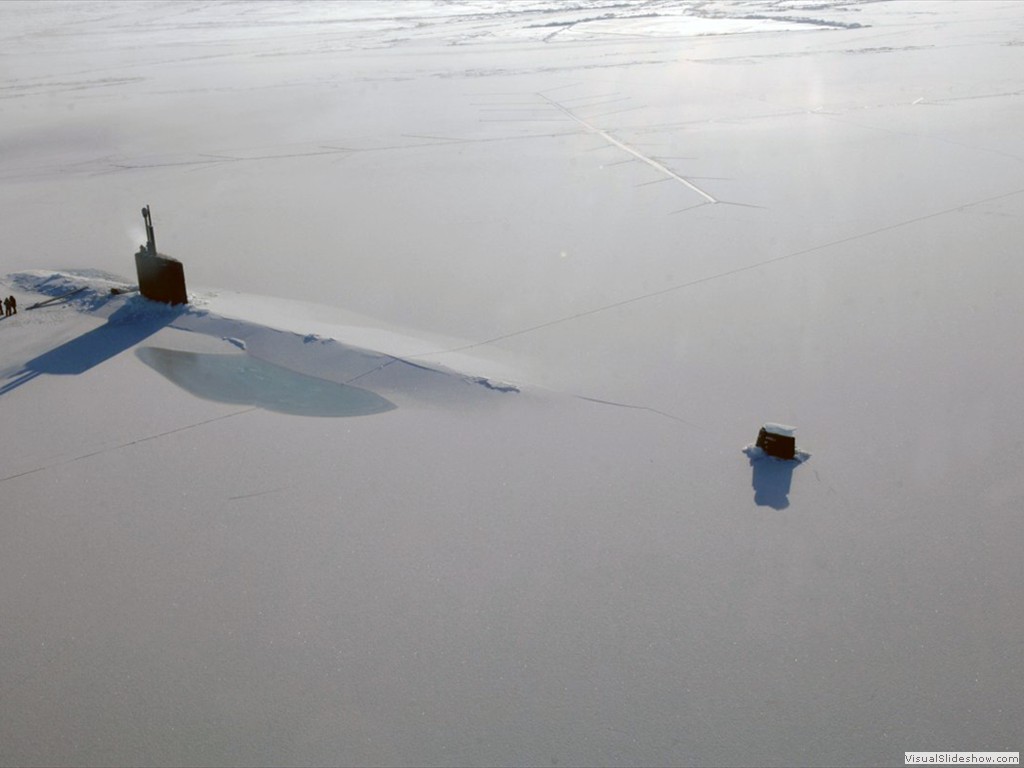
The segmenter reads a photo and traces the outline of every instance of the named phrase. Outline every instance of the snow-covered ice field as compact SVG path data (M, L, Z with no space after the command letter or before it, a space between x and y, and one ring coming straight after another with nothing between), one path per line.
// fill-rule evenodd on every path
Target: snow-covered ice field
M1024 286L1024 7L1020 2L697 2L0 2L0 293L18 297L19 313L0 323L0 765L899 765L905 750L1020 750L1024 744L1024 415L1021 293ZM133 284L143 204L151 204L160 250L184 261L192 305L170 310L109 288ZM807 462L751 461L742 451L766 420L794 424ZM27 308L79 287L74 297Z

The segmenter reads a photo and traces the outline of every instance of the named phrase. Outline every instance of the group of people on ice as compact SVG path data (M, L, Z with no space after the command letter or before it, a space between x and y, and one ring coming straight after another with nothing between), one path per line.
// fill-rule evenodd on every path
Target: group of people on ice
M7 317L17 313L17 303L15 297L12 295L3 300L4 313L4 317Z

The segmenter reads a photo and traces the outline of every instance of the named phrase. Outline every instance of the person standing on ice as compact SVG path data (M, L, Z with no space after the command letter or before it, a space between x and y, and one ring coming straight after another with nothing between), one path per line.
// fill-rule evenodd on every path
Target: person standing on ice
M6 297L3 302L4 308L4 317L7 317L11 315L10 297Z
M16 299L12 294L9 298L10 304L11 314L17 314L17 304Z

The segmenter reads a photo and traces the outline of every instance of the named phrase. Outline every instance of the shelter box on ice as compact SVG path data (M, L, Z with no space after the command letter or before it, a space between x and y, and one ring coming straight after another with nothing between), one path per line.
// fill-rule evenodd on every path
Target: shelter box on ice
M795 427L773 423L765 423L760 430L756 443L756 447L760 448L768 455L783 459L792 459L796 458Z

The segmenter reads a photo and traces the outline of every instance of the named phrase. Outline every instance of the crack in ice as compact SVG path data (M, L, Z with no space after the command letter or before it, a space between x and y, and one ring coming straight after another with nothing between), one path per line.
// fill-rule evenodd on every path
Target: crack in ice
M643 154L629 145L616 138L611 134L579 117L560 103L542 93L537 93L540 97L591 132L595 133L603 138L609 143L632 155L666 176L677 181L699 195L711 204L720 202L711 195L653 158Z

